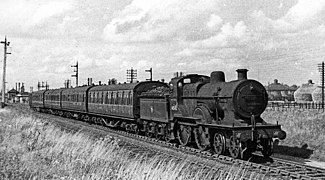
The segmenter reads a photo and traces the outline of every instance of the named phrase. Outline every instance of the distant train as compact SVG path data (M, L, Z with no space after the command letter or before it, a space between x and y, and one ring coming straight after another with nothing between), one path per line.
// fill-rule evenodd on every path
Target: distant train
M93 86L87 86L65 89L57 89L33 92L30 98L30 106L33 110L95 123L110 127L121 128L134 133L141 133L151 138L163 139L167 141L174 140L183 146L195 144L198 149L205 150L210 148L217 154L229 154L234 158L243 158L249 156L252 152L261 151L264 156L269 157L272 153L274 139L284 140L286 136L280 125L267 123L260 116L264 111L268 102L268 96L265 87L256 80L247 79L247 69L238 69L238 79L226 83L223 71L213 71L210 77L204 75L192 74L173 78L169 84L156 81L148 81L135 83Z

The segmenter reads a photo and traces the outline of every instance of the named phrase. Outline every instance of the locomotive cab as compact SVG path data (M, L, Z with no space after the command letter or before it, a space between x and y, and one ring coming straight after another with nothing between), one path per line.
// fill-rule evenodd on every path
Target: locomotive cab
M169 84L170 86L171 91L171 95L170 97L172 113L177 116L192 116L192 113L195 107L195 105L193 105L192 98L196 96L199 90L202 86L210 81L210 79L208 76L195 74L189 74L189 75L177 77L173 78Z

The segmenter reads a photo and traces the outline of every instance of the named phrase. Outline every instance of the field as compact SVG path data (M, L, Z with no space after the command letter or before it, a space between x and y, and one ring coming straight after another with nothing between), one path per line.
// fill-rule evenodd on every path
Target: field
M316 160L325 161L325 114L322 110L304 109L293 109L289 111L265 111L262 117L268 122L276 123L277 120L282 126L283 130L285 130L287 134L287 138L281 142L278 151L282 153L295 156L302 157L306 159L310 158Z
M119 146L118 140L108 136L100 139L93 139L81 133L73 133L65 132L42 119L35 118L29 111L22 112L16 109L8 107L0 110L0 179L105 179L176 179L180 180L185 179L241 179L245 176L251 179L267 179L267 176L249 172L241 167L220 165L216 164L217 172L202 169L191 165L189 159L181 161L174 159L167 159L161 155L150 157L143 155L135 155Z

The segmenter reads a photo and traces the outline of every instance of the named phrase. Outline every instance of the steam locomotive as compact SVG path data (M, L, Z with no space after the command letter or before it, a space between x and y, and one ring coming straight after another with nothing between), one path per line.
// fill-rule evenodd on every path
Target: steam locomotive
M252 152L259 151L266 157L272 156L273 140L279 139L283 140L286 136L280 125L267 123L260 117L267 105L268 97L265 87L256 80L247 79L247 69L237 69L238 79L225 83L225 74L221 71L213 71L210 76L191 74L171 79L169 84L157 81L150 81L122 84L115 84L95 86L84 86L80 87L38 91L31 94L30 101L30 107L37 111L49 113L70 118L74 118L115 128L122 128L127 131L167 141L175 141L183 146L194 145L201 150L211 149L217 154L229 154L234 158L243 158L249 156Z

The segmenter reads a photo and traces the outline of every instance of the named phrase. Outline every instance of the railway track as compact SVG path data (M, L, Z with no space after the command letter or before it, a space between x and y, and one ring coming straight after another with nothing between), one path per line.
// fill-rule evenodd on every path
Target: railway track
M229 167L229 165L234 165L245 168L246 170L272 177L277 177L293 179L325 179L325 169L318 168L292 161L275 158L271 158L266 160L258 155L254 155L253 162L236 159L226 156L213 154L208 151L201 151L192 147L187 147L181 146L175 143L171 143L154 139L139 135L130 133L123 131L104 127L77 120L66 121L67 118L60 117L52 115L35 113L36 116L44 118L56 123L62 128L69 131L79 131L81 128L85 130L91 128L90 135L94 136L93 132L96 131L96 136L106 136L108 133L113 136L123 140L119 145L125 148L132 150L133 153L147 154L149 156L155 154L159 154L167 158L172 158L182 160L190 160L192 165L208 170L208 169L217 171ZM220 166L216 167L216 162L224 164L226 166ZM249 177L244 177L244 179L249 179ZM148 148L148 144L150 144L150 148ZM87 132L86 130L81 132Z

